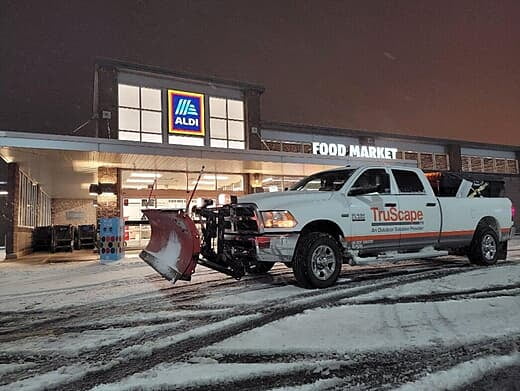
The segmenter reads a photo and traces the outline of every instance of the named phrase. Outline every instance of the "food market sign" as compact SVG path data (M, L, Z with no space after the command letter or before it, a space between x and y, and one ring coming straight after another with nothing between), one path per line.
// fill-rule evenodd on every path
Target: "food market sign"
M196 136L204 136L205 132L204 121L204 95L202 94L176 90L168 90L169 134L180 134Z
M349 145L332 143L314 142L312 144L312 153L316 155L335 156L343 157L343 156L367 158L380 159L396 159L397 148L379 147L373 146Z

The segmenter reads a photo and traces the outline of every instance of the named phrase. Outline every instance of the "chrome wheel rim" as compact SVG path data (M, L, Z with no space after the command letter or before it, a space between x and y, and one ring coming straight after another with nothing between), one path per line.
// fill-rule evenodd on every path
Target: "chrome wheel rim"
M313 275L318 279L324 281L328 279L332 276L336 269L336 258L335 254L333 250L330 246L326 245L319 245L313 252L311 258L311 264Z
M497 251L497 248L495 238L490 234L486 234L483 238L481 247L484 258L489 261L493 260Z

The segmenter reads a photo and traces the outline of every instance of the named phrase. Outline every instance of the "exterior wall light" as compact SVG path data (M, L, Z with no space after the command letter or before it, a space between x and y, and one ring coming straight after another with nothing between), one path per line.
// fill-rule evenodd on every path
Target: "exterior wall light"
M99 192L98 194L102 194L113 195L117 194L117 187L115 183L100 183L98 184Z
M97 184L91 184L89 187L89 194L92 195L99 195L103 194L108 195L113 195L117 194L117 185L113 183L101 183Z
M90 184L89 189L89 194L92 195L97 195L101 192L99 192L99 188L98 184Z

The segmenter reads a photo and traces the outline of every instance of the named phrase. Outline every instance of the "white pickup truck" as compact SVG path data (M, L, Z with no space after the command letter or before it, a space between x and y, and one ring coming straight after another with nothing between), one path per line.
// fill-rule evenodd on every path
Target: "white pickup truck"
M473 189L470 182L462 181L456 197L437 197L424 173L420 169L405 167L368 166L359 168L342 168L317 173L304 179L289 190L282 192L253 194L242 197L232 207L223 239L228 254L240 254L241 243L253 243L251 251L255 260L249 266L249 272L267 272L275 262L283 262L292 267L297 281L301 286L323 288L333 285L339 276L342 263L359 264L384 261L390 262L416 258L429 258L447 255L450 251L466 254L471 262L478 265L492 265L499 259L506 259L507 242L513 234L512 205L508 198L480 198L477 190Z

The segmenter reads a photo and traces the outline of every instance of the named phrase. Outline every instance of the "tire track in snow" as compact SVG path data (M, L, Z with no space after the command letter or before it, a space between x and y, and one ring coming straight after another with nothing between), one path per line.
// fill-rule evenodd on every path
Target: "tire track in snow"
M244 324L233 325L225 329L214 332L210 331L202 337L189 338L180 342L164 347L160 347L149 356L132 358L121 362L108 370L95 371L87 374L82 379L59 387L60 390L87 390L98 384L115 382L134 373L149 369L162 362L175 361L181 360L189 356L189 354L208 346L244 332L251 330L280 319L298 314L306 310L329 305L331 301L343 299L373 292L378 290L396 286L400 284L413 282L447 275L467 272L473 268L464 267L464 268L437 270L436 273L425 272L393 279L392 281L382 282L376 285L369 285L358 287L349 287L346 291L344 287L333 287L327 290L318 290L318 294L291 300L291 303L284 303L265 308L265 303L261 304L260 308L250 308L248 313L260 313L259 317L253 322L248 322ZM247 311L239 315L247 315Z
M142 297L143 294L131 295L137 298L122 308L117 300L110 301L110 304L99 304L67 307L61 307L55 310L25 311L10 319L15 325L15 329L0 330L0 341L7 341L32 335L48 328L54 329L66 324L71 320L91 319L96 317L96 313L103 313L104 317L127 313L138 307L145 306L151 302L156 303L159 298L160 307L181 303L185 304L188 299L190 303L190 307L198 300L214 295L219 292L211 291L212 288L226 286L243 285L232 293L249 292L253 290L251 286L244 285L244 282L262 282L262 276L238 282L227 278L221 283L208 286L202 294L194 295L200 291L200 287L191 289L189 285L177 287L182 292L172 291L172 295L167 296L154 294L150 297ZM348 270L348 273L342 273L342 278L349 276L349 281L341 281L330 289L342 289L346 286L351 286L356 283L430 271L437 271L462 266L458 264L448 265L441 264L442 267L432 267L428 265L421 265L413 266L419 268L410 270L410 266L371 269L363 270L361 274L355 270ZM47 319L20 325L19 320L27 321L30 315L45 315ZM305 290L299 295L304 296L320 295L320 290ZM282 282L274 286L285 286L286 282ZM188 292L183 292L184 287L188 288ZM214 305L210 308L223 308ZM288 273L292 275L292 271L288 268ZM6 312L0 312L1 318ZM300 296L295 294L294 298ZM466 265L461 267L470 267Z
M353 353L346 355L305 354L283 355L252 355L230 354L219 357L219 363L261 363L305 361L310 362L318 360L326 360L349 361L348 365L341 365L324 372L317 372L289 373L284 376L271 376L267 375L261 378L256 377L254 382L247 382L248 390L257 391L286 386L296 386L314 383L318 380L335 378L340 379L339 389L350 389L354 387L369 388L394 388L403 384L419 380L432 372L442 371L464 362L491 355L503 354L507 355L516 352L520 342L520 336L516 335L468 344L448 347L441 346L424 349L407 349L396 351L379 351L359 353ZM206 386L183 388L184 391L193 391L220 390L225 391L242 390L244 382L224 381L219 384L214 384ZM489 380L480 382L487 387L478 387L478 381L471 390L500 389L493 386L497 383ZM506 379L511 376L508 372L501 375ZM504 380L503 385L512 383ZM520 378L520 373L515 377Z
M452 300L457 299L470 299L489 298L505 296L516 296L520 295L520 283L516 283L495 287L490 287L478 289L471 289L446 292L432 293L417 295L406 295L402 297L390 298L382 298L355 300L344 301L342 304L347 305L384 304L414 303L421 302L435 302Z
M353 284L358 281L365 285L375 279L382 280L395 277L402 277L399 281L394 282L391 284L401 284L407 282L409 277L418 274L424 274L424 276L409 281L412 282L422 279L428 279L449 274L466 272L476 269L465 265L460 265L460 263L447 268L444 264L440 267L427 268L423 267L409 271L410 265L406 265L403 269L398 271L385 269L374 269L364 270L361 275L355 271L350 270L350 274L354 275L350 280L341 282L336 286L327 290L304 291L300 295L292 297L304 301L310 299L315 300L314 296L323 301L316 306L329 305L329 298L322 299L322 295L329 295L334 292L353 289L359 287ZM368 289L372 291L388 287L388 285L375 287L369 285ZM92 308L92 312L99 311L105 307ZM224 335L221 335L216 341L228 338ZM285 312L281 317L290 316L290 312ZM92 313L86 315L87 319L92 319ZM265 319L264 322L267 323L276 319ZM243 331L245 330L235 330L234 335ZM364 294L368 291L363 291L358 294ZM255 324L252 328L262 325ZM265 306L265 300L260 306ZM126 307L122 310L132 310ZM311 307L304 306L303 310ZM245 290L251 290L250 286ZM232 281L233 285L238 282ZM60 313L64 310L60 308ZM119 307L118 312L122 311ZM139 306L144 305L141 302Z

